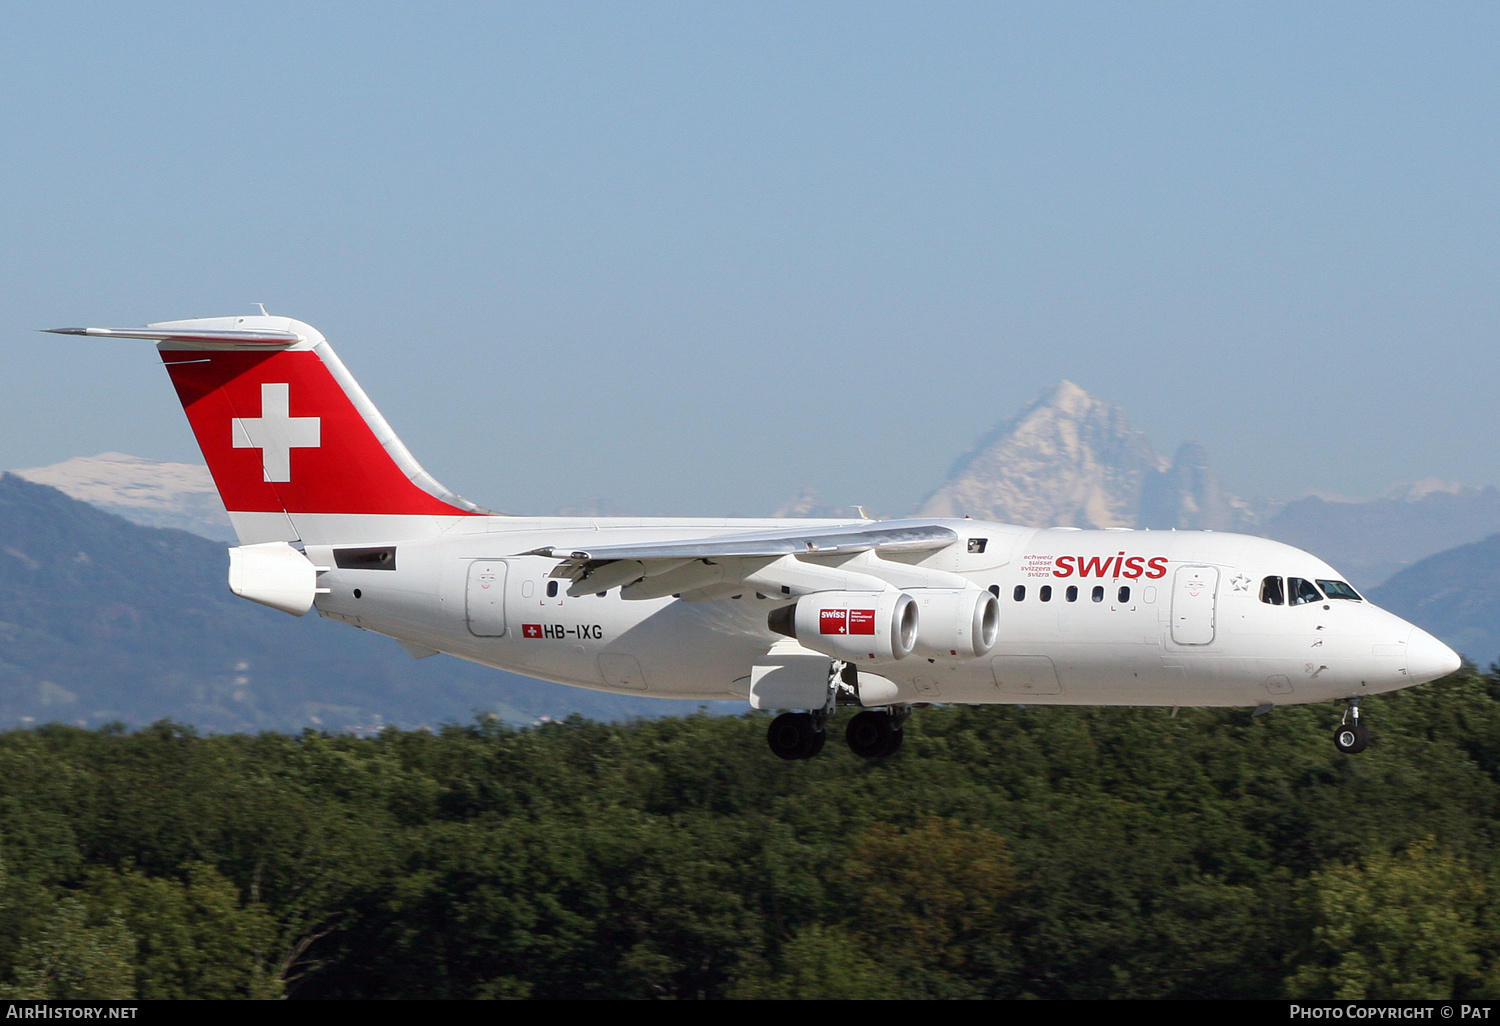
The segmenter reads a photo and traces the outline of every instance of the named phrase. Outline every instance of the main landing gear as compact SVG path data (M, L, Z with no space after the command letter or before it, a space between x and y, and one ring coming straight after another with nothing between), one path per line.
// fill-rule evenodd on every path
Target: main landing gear
M865 710L852 717L845 731L846 742L853 753L863 758L877 758L892 755L900 748L904 740L902 725L909 714L909 709L898 707L889 710ZM826 720L814 713L804 712L787 712L778 716L771 722L767 735L769 747L780 758L791 761L811 758L822 751L827 737Z
M768 743L773 753L786 761L812 758L821 751L826 740L823 717L805 712L788 712L775 717L768 730Z
M876 758L890 755L900 748L904 738L903 722L910 710L902 709L899 713L895 709L888 711L866 710L855 715L848 724L845 735L848 746L857 755L864 758Z
M770 724L767 735L769 747L780 758L791 761L811 758L821 751L826 741L828 725L838 704L859 704L857 675L853 666L836 662L831 666L828 697L822 709L803 712L786 712L776 717ZM845 731L846 741L854 754L864 758L877 758L891 755L900 748L904 738L903 724L912 711L908 705L894 705L886 709L865 709L852 717Z
M1345 754L1355 754L1363 751L1368 747L1370 740L1369 730L1359 721L1359 698L1348 699L1345 715L1335 732L1334 741L1337 748ZM1352 723L1347 722L1352 716Z

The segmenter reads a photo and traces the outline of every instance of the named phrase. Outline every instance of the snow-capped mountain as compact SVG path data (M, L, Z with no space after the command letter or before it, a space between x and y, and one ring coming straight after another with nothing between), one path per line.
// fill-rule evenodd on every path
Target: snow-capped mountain
M989 433L955 463L947 480L929 496L919 512L929 515L960 515L1036 526L1181 528L1235 531L1266 536L1304 548L1328 560L1359 587L1370 587L1428 555L1500 532L1500 490L1468 488L1431 478L1397 487L1377 498L1353 499L1314 495L1291 501L1249 501L1225 490L1201 445L1186 441L1170 459L1158 453L1120 408L1065 380Z
M928 497L920 511L924 515L969 516L1035 526L1193 528L1226 530L1248 526L1255 521L1250 504L1224 491L1201 446L1186 442L1172 459L1157 453L1143 433L1131 426L1122 408L1093 396L1072 382L1062 381L1008 421L998 426L955 462L946 482Z
M11 471L16 475L32 482L54 487L70 497L145 526L183 529L215 540L234 541L234 533L207 466L154 461L110 451L92 457L79 457L49 466Z

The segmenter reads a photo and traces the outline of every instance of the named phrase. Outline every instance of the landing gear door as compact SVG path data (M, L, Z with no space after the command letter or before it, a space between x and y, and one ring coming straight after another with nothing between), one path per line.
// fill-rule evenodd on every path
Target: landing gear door
M498 637L506 634L505 595L507 564L504 560L475 560L469 566L466 591L466 616L469 629L472 634L483 637Z
M1171 633L1173 642L1180 645L1209 645L1215 638L1216 598L1218 575L1218 568L1207 566L1181 566L1175 573L1171 613Z

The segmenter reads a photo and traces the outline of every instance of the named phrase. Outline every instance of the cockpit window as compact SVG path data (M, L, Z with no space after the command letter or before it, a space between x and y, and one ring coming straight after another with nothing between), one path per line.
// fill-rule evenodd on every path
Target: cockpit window
M1319 579L1317 583L1329 599L1344 599L1358 601L1362 600L1355 590L1345 582L1336 580L1325 580Z
M1290 576L1287 581L1289 596L1288 604L1294 606L1322 601L1323 595L1311 581Z
M1278 576L1268 576L1263 579L1260 596L1262 602L1278 606L1282 606L1285 602L1282 578Z

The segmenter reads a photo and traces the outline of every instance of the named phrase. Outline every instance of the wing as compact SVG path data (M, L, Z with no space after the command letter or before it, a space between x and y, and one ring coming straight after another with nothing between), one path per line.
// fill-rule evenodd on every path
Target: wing
M675 595L692 600L712 599L745 586L792 596L831 588L880 589L898 581L867 573L871 560L845 568L852 556L936 551L958 541L958 532L941 524L917 521L892 521L875 524L783 529L717 537L608 545L580 549L569 546L545 546L522 553L560 559L550 576L570 579L568 595L577 596L621 587L624 599L645 599ZM907 576L914 572L925 578L935 573L892 563Z

